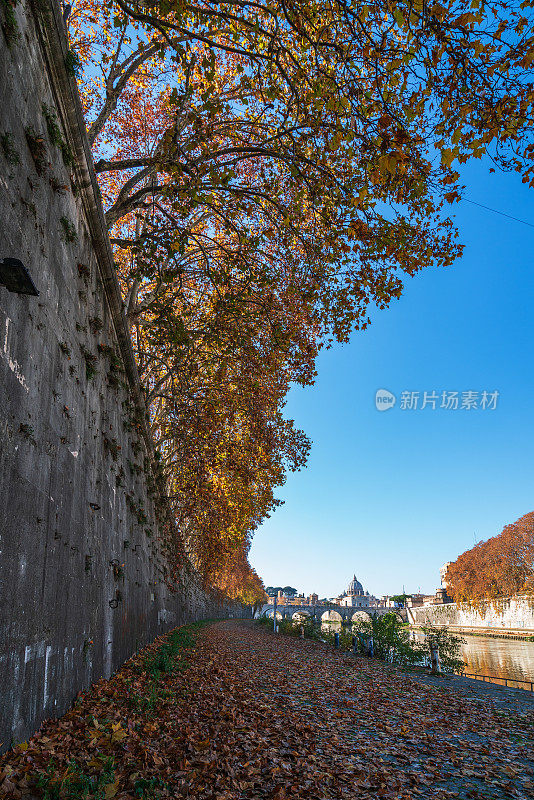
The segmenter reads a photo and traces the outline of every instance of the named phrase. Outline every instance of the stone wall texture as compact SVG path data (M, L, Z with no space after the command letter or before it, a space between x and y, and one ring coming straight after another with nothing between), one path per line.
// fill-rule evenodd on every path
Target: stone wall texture
M18 35L7 42L4 7L0 5L0 111L0 258L19 258L28 269L39 292L38 297L12 293L0 285L0 747L26 739L45 718L62 714L83 689L102 676L108 677L139 647L179 624L204 618L247 616L250 612L215 593L205 592L188 561L171 580L172 562L156 514L153 457L130 341L122 316L121 301L74 78L65 69L67 42L59 6L26 0L15 7ZM69 166L68 149L76 166Z
M478 632L501 633L524 635L534 635L534 596L518 596L491 601L485 601L472 606L465 604L451 604L407 609L409 623L413 625L421 625L430 624L436 626L447 626L453 629Z

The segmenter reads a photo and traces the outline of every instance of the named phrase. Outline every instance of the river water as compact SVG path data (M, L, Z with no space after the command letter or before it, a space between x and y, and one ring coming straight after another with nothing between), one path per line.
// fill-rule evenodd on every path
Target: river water
M534 682L534 642L520 640L479 636L472 636L463 634L462 638L466 641L461 645L461 656L466 664L465 672L513 681L529 680ZM423 635L414 632L413 635L419 638Z
M466 663L466 672L472 672L484 675L489 675L500 678L534 680L534 643L520 640L464 635L466 644L462 645L462 655Z
M534 643L522 640L466 635L462 633L462 637L465 641L461 646L461 656L466 664L465 672L497 678L520 681L521 679L534 681ZM423 635L413 631L414 636L419 638Z

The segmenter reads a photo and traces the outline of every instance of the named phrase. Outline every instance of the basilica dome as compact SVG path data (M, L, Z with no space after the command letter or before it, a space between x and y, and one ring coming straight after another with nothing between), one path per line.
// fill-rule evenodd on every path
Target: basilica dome
M348 595L364 595L364 590L362 584L358 581L355 574L349 585L347 592Z

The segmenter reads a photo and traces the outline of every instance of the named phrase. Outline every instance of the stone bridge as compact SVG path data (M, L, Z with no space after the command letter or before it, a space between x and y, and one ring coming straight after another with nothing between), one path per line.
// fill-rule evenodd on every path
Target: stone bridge
M329 621L346 622L360 619L369 619L374 615L382 616L388 613L394 613L405 622L405 609L394 609L382 607L376 608L366 608L337 606L311 605L276 605L276 611L278 619L290 619L301 615L312 619L317 623ZM273 617L274 611L274 604L264 604L256 616L264 616Z

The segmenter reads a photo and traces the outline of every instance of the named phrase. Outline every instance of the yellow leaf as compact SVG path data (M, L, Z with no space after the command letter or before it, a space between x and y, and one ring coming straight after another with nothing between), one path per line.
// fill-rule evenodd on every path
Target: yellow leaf
M453 153L451 150L445 149L441 151L441 158L442 164L448 167L450 166L453 160Z
M106 785L104 793L106 800L114 797L118 791L119 781L118 777L113 783Z
M112 725L113 731L111 735L111 742L120 742L128 736L128 734L121 726L120 722L116 725Z

